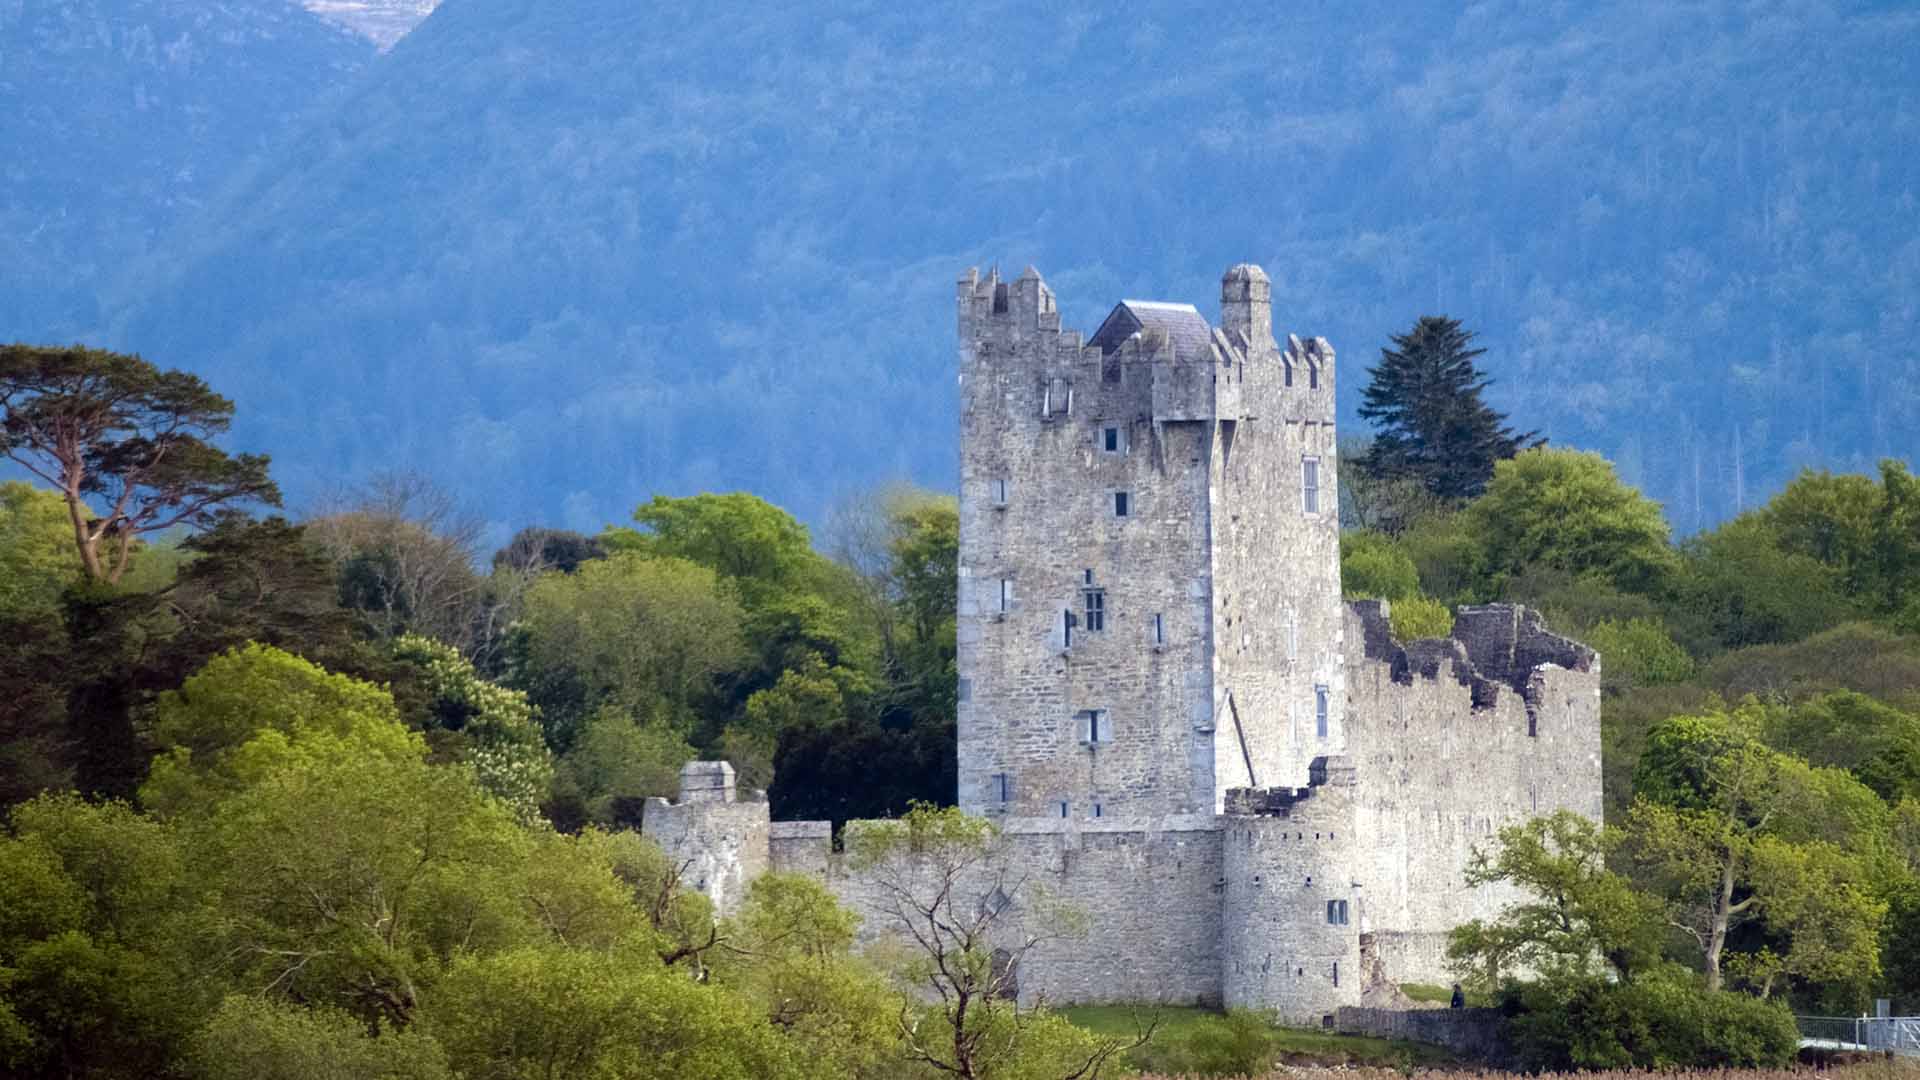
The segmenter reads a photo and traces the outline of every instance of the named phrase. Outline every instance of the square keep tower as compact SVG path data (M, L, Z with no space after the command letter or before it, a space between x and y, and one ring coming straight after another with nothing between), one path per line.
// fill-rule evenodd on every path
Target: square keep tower
M1061 328L1054 296L1034 269L1010 283L971 269L958 283L958 324L962 397L959 616L959 802L971 812L1019 817L1084 819L1218 813L1227 788L1305 785L1312 759L1345 751L1333 352L1324 338L1274 340L1268 278L1260 268L1242 264L1225 273L1218 326L1189 304L1122 300L1090 338Z

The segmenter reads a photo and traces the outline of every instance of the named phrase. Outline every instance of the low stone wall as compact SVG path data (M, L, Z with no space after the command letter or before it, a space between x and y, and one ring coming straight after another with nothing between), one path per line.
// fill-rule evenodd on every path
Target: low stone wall
M1335 1028L1339 1033L1405 1040L1444 1047L1462 1057L1497 1065L1509 1064L1512 1057L1505 1016L1496 1008L1399 1010L1340 1006L1335 1013Z

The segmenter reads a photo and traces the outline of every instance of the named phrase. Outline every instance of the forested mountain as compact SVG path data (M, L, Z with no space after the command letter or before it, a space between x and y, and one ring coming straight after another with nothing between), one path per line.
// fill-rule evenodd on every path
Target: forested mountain
M1174 4L973 4L958 12L871 4L828 18L798 8L726 2L687 12L612 1L457 0L380 58L343 98L183 226L160 256L87 278L109 301L94 321L9 320L8 337L88 337L203 373L240 401L239 442L270 452L295 504L329 483L404 461L478 497L500 533L532 519L597 529L645 493L752 487L812 518L838 491L893 473L950 486L954 456L951 280L968 263L1038 264L1061 295L1067 324L1090 328L1119 296L1159 296L1212 305L1222 267L1254 259L1272 273L1281 328L1327 334L1339 350L1347 416L1380 346L1422 314L1449 314L1480 334L1492 404L1557 442L1595 447L1664 503L1682 534L1760 500L1806 463L1853 469L1908 450L1920 409L1914 342L1920 318L1920 111L1909 56L1920 49L1920 12L1811 2L1763 15L1727 2L1651 11L1640 5L1476 4L1464 14L1381 3L1192 11ZM95 260L100 246L75 235L39 259Z
M246 159L286 130L294 118L373 56L373 46L282 0L0 0L0 261L0 338L70 339L98 322L100 290L132 260L173 248L158 239L213 199Z

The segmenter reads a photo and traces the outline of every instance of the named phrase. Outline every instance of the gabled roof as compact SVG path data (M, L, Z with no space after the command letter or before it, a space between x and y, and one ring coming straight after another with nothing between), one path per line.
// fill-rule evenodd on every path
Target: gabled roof
M1088 341L1088 345L1100 347L1104 354L1110 354L1135 333L1150 327L1165 330L1174 347L1176 357L1184 359L1196 356L1207 349L1211 336L1211 327L1192 304L1127 299L1120 302Z

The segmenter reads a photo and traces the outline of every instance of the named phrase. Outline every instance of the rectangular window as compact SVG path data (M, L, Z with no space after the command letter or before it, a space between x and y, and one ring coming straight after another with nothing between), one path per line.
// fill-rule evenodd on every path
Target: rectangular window
M1093 818L1099 818L1103 816L1102 805L1097 802L1093 804Z
M1537 737L1537 715L1530 708L1528 716L1528 737Z
M1042 417L1045 418L1052 416L1052 405L1053 401L1052 397L1051 386L1043 388L1042 403Z
M957 681L957 701L963 703L970 702L971 679L966 677L960 677Z
M1316 731L1318 738L1325 739L1329 734L1329 692L1328 687L1321 685L1315 687Z
M1151 615L1151 639L1153 644L1157 646L1164 645L1165 641L1163 615L1157 612Z
M1003 507L1007 505L1008 497L1008 482L1004 479L995 479L990 482L990 493L992 506Z
M1318 375L1319 373L1318 364L1310 359L1308 362L1309 374L1309 389L1317 389L1319 385Z
M1331 925L1349 925L1348 900L1328 900L1327 905L1327 922Z
M1335 987L1339 987L1339 965L1338 961L1334 961L1332 965L1332 980Z
M1104 628L1104 590L1099 588L1090 588L1085 590L1085 627L1090 632L1102 632Z
M1070 808L1070 804L1066 801L1062 801L1058 803L1060 817L1064 819L1069 816Z
M1010 774L993 774L992 780L997 801L1003 804L1010 802L1011 790Z
M1127 452L1128 446L1125 429L1118 426L1107 426L1102 428L1101 437L1101 447L1104 452L1110 454L1123 454Z
M1074 394L1074 389L1069 385L1066 390L1064 414L1071 415L1073 410Z
M1129 516L1129 492L1114 492L1114 516L1122 518Z
M1063 614L1062 626L1063 634L1063 647L1071 648L1073 644L1074 631L1078 621L1077 616L1070 610L1065 610Z
M1080 740L1085 745L1097 745L1111 743L1113 738L1110 716L1107 710L1084 710L1077 714Z
M1291 388L1294 384L1294 376L1293 365L1291 361L1283 361L1284 382L1284 386Z
M1303 469L1303 511L1308 514L1317 514L1319 510L1319 475L1318 470L1319 462L1317 458L1305 458L1302 463Z
M998 611L1004 614L1011 610L1014 595L1013 582L1009 579L999 579Z

